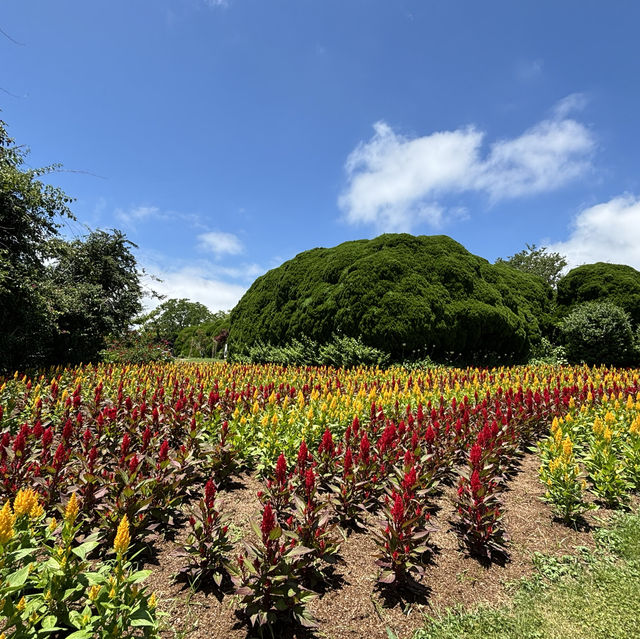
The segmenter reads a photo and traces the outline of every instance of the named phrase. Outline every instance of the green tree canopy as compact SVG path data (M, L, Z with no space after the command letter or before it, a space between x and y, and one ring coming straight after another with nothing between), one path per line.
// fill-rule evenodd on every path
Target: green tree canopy
M637 360L633 334L628 314L624 310L608 301L600 302L592 301L576 305L561 324L561 331L564 341L568 360L572 363L586 363L590 365L598 365L602 364L615 366L630 365Z
M151 335L157 339L165 340L173 345L180 331L189 326L197 326L215 319L214 315L207 307L200 303L181 298L182 299L169 299L163 302L157 307L139 320L142 331Z
M599 262L576 267L558 282L557 301L561 315L566 315L573 307L584 302L593 301L608 301L625 310L629 315L634 326L640 324L640 272L631 266Z
M546 247L538 247L534 244L531 245L527 244L525 249L505 259L499 258L495 263L504 263L518 269L541 277L552 286L555 287L561 277L561 272L567 265L566 257L556 252L549 252Z
M10 371L49 364L95 359L108 332L122 332L139 309L141 291L134 257L128 248L132 245L119 230L109 233L100 230L83 239L67 241L59 236L60 223L65 219L74 219L69 207L71 199L61 190L43 182L41 178L55 170L57 165L34 170L26 166L27 153L7 135L5 124L0 121L0 371Z
M427 355L437 358L484 361L491 356L515 360L525 356L531 343L541 338L541 325L548 321L552 291L541 279L502 264L493 265L469 252L447 236L414 236L406 234L386 234L375 239L347 242L331 249L319 248L306 251L257 279L231 313L230 340L234 348L260 341L278 346L305 335L321 343L329 342L334 334L362 338L364 343L390 353L395 357Z

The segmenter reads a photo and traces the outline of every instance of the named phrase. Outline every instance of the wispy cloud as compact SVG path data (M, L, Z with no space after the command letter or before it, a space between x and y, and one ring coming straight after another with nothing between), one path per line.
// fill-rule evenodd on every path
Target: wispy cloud
M147 291L153 291L168 298L186 299L203 304L213 312L220 310L229 310L235 306L247 289L245 285L226 281L222 278L215 276L211 276L211 271L200 266L183 266L179 268L173 268L161 267L155 264L146 264L145 271L150 275L146 277L144 284ZM162 301L148 295L143 302L148 311L158 305Z
M570 267L599 261L626 264L640 270L640 198L632 195L624 195L582 210L574 219L569 237L566 241L549 245L549 249L566 255Z
M352 224L369 224L386 231L411 230L417 223L425 222L433 226L441 224L449 214L442 200L448 196L472 191L486 194L492 202L554 190L587 172L591 167L590 159L596 142L586 126L568 117L571 104L570 100L559 103L551 118L540 122L516 138L494 141L483 154L485 133L472 126L451 131L436 132L420 137L405 137L395 132L387 123L380 121L374 125L374 135L369 141L359 144L348 157L345 165L348 183L338 202L346 220ZM577 106L577 99L573 98L573 107Z
M115 217L121 222L127 225L133 225L137 222L153 218L162 218L166 217L157 206L137 206L127 209L119 208L115 210Z
M211 252L216 256L227 255L236 255L242 253L244 248L241 242L237 236L231 233L221 232L208 232L198 236L199 246L200 249Z

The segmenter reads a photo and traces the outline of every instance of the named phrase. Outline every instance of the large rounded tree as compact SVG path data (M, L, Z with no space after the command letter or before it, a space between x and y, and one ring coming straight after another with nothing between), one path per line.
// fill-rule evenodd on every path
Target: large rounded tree
M587 264L573 269L559 281L557 294L558 308L561 315L567 315L573 308L582 303L595 301L602 302L609 302L621 308L629 314L633 325L640 324L640 272L630 266L599 262L592 264Z
M478 361L497 356L504 360L518 360L526 354L531 343L540 339L542 324L548 321L552 290L542 279L503 264L493 264L471 253L448 236L414 236L406 234L386 234L374 239L347 242L333 248L318 248L304 252L258 278L232 311L230 341L236 347L260 341L282 344L295 337L305 335L320 342L328 341L334 333L361 338L365 343L389 352L395 357L419 353L438 358Z

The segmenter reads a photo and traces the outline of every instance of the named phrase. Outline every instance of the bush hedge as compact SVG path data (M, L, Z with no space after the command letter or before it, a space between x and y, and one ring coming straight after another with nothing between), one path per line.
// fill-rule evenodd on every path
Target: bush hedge
M550 322L552 290L542 279L504 264L490 264L447 236L414 236L406 234L386 234L374 239L347 242L333 248L316 248L302 253L257 279L231 313L230 343L233 349L247 348L258 341L280 347L304 335L321 344L329 343L334 335L359 338L364 344L388 353L395 359L429 356L437 360L483 362L494 360L505 362L523 360L533 343L537 343Z

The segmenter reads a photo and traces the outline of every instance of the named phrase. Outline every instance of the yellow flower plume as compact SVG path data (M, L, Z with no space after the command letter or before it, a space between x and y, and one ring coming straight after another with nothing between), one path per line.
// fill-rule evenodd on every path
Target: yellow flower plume
M118 554L125 553L129 547L130 541L129 523L127 515L125 513L118 527L114 543L114 549Z

